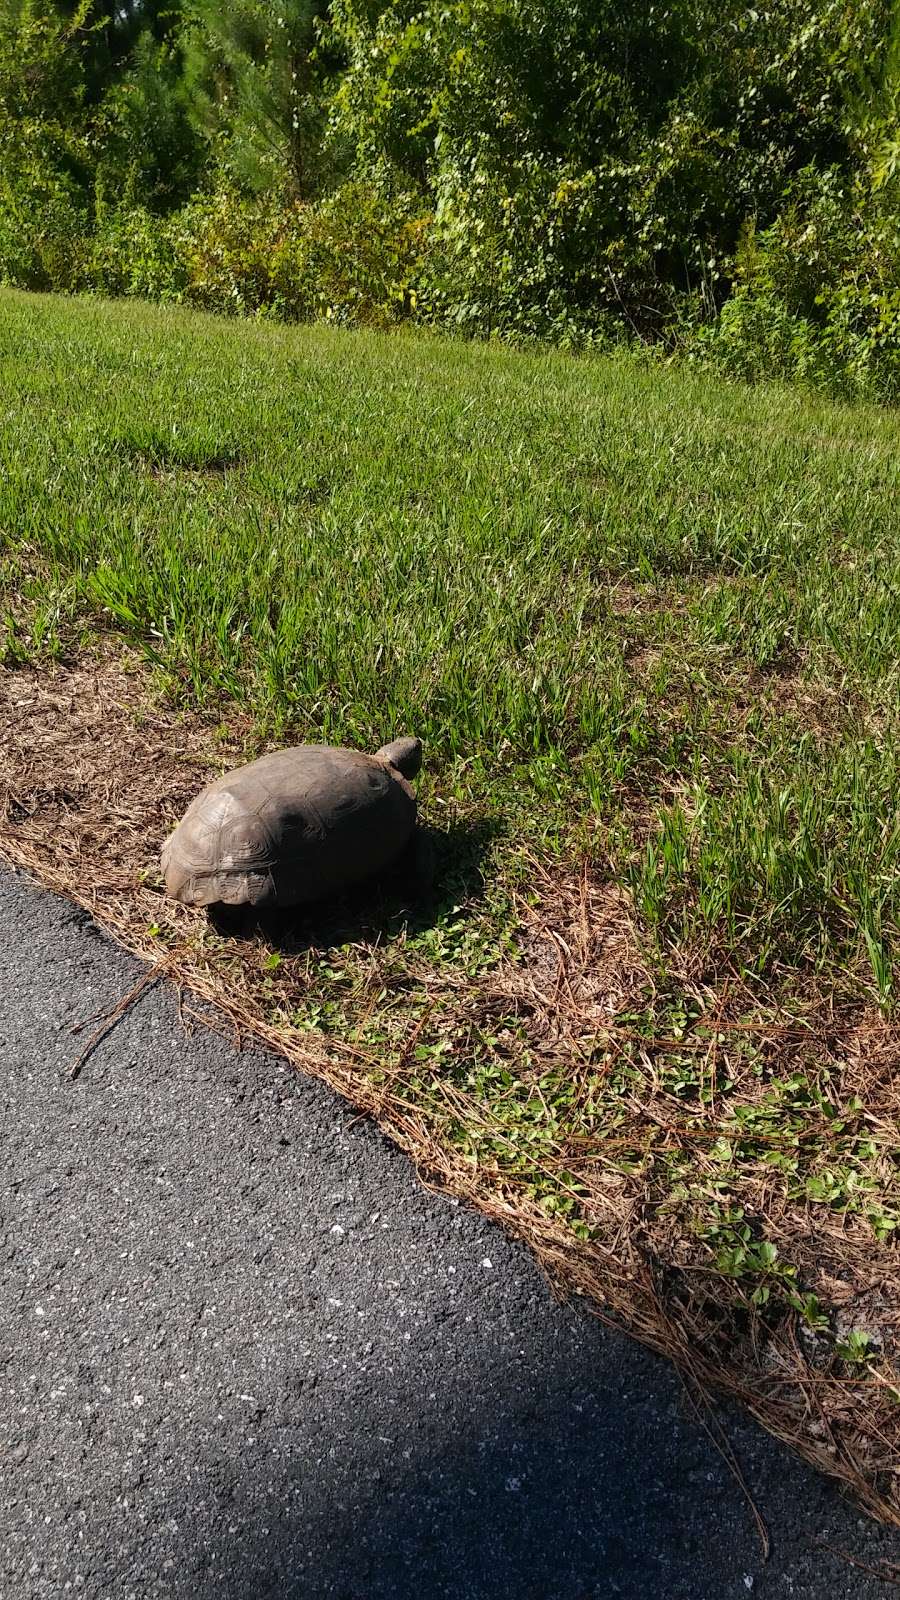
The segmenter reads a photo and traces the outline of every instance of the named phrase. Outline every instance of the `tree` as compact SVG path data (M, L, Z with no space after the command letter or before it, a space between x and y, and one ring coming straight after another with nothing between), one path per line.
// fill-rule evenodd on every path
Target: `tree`
M209 140L216 161L230 179L254 191L281 190L296 198L308 197L318 182L320 133L323 115L315 62L316 24L325 0L189 0L183 33L187 80L197 123Z

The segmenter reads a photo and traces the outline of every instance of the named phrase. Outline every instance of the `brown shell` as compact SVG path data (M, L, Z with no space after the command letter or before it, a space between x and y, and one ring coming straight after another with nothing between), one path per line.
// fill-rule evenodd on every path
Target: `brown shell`
M163 848L161 861L168 895L190 905L249 904L259 907L290 906L328 896L389 866L403 851L416 823L416 802L413 790L401 773L382 759L351 750L307 744L275 752L215 780L195 799Z

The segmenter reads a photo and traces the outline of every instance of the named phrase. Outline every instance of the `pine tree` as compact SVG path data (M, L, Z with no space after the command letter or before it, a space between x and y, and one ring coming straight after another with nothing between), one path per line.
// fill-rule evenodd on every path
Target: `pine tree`
M254 191L279 189L296 198L308 197L317 185L322 111L314 57L317 18L325 8L321 0L189 0L183 35L187 78L198 122L210 138L226 177Z

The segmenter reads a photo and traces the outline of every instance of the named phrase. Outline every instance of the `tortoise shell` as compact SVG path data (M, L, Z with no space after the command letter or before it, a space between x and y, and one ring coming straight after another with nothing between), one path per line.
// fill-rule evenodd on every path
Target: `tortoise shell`
M329 896L388 867L408 845L416 823L416 798L408 780L390 758L393 751L419 744L406 739L372 756L344 748L304 745L275 752L215 780L194 801L164 845L161 859L167 894L189 905L251 905L258 908L287 907ZM405 763L408 770L417 771L418 761Z

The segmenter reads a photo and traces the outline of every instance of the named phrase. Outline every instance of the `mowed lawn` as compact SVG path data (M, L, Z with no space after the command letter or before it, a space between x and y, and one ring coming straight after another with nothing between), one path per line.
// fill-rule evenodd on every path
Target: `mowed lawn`
M836 406L800 390L748 389L629 356L577 358L410 337L220 321L173 310L0 294L0 518L6 681L73 673L110 635L146 665L146 708L164 708L214 767L234 727L248 752L264 742L334 741L372 748L405 731L425 741L422 812L438 838L439 878L429 909L398 903L348 936L233 951L201 922L169 928L157 881L158 919L135 910L134 941L193 939L225 988L241 962L259 976L252 1002L269 1028L355 1050L352 1072L372 1083L387 1127L401 1105L407 1145L420 1129L424 1164L503 1213L569 1278L688 1360L679 1327L713 1371L756 1393L758 1412L881 1506L897 1503L896 1279L898 1038L892 1012L900 993L900 427L896 413ZM56 760L65 768L65 725L56 722Z

